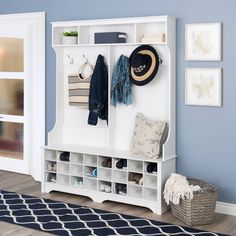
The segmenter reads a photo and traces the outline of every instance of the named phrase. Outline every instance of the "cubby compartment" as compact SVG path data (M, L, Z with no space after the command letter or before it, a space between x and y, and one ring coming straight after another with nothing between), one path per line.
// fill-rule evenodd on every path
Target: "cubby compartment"
M100 180L104 180L104 181L108 180L112 180L111 179L112 172L111 169L98 168L98 174L97 172L98 176L99 181Z
M123 171L115 170L113 170L112 177L113 182L123 183L127 183L127 172Z
M45 161L45 171L47 172L56 173L57 169L57 165L56 161Z
M114 169L116 169L122 171L127 171L127 159L123 158L113 158L113 164L112 162L113 168Z
M153 189L157 189L157 176L148 175L144 174L144 184L142 184L146 187L153 188Z
M56 161L56 157L57 155L56 151L52 150L45 150L45 160Z
M76 26L70 25L72 26L58 27L53 27L53 45L66 45L64 44L63 43L63 32L77 31L78 33L78 26ZM78 42L77 43L78 45Z
M98 191L106 193L112 193L112 183L108 181L98 181Z
M139 173L129 172L128 175L128 183L131 185L138 185L142 186L143 184L143 174Z
M70 178L70 186L72 186L78 188L83 188L83 178L82 177L72 176Z
M91 45L95 44L95 39L94 35L95 33L104 32L117 32L126 33L126 43L135 43L135 24L130 24L126 23L128 24L119 24L93 25L88 25L80 26L80 44L91 44Z
M70 155L70 160L72 164L77 164L82 165L83 163L83 154L79 153L75 153L71 152Z
M69 175L69 163L57 163L57 172L60 174Z
M77 165L71 164L70 167L70 175L77 176L81 176L82 178L83 174L83 166L81 165Z
M84 188L90 190L97 191L97 180L95 179L88 178L84 178L83 184L84 182Z
M137 198L141 199L142 197L142 188L143 187L139 186L128 185L128 196L130 197Z
M84 176L88 178L97 178L97 167L85 166L84 167Z
M156 203L157 199L157 189L153 189L144 187L143 190L143 198L144 200L155 201Z
M128 168L129 172L143 173L143 161L129 160L128 161Z
M45 173L45 182L52 183L56 183L57 177L56 173Z
M115 183L114 186L114 193L117 194L123 195L127 195L127 184Z
M68 186L69 184L69 176L67 175L57 174L57 178L56 183L60 185L64 185Z
M136 26L136 41L137 43L154 44L164 44L166 43L167 33L166 35L167 29L166 22L148 22L144 23L137 23ZM146 36L147 41L143 42L142 39ZM155 37L160 35L160 39L158 38Z
M98 156L98 167L107 168L112 168L112 159L111 157L103 156Z
M143 172L146 174L153 175L157 175L158 167L158 163L152 162L144 162L144 168Z
M69 163L70 161L70 152L64 151L57 151L57 161L60 162Z
M95 155L84 154L83 158L84 162L84 165L87 166L91 166L96 167L97 165L97 156Z

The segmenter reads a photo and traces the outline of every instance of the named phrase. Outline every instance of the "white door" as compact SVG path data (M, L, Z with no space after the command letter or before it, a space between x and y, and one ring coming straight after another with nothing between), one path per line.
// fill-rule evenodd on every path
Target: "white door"
M39 139L36 126L35 120L37 116L41 116L40 111L40 99L35 96L36 88L40 89L42 81L38 81L36 75L38 71L37 64L38 60L35 59L38 55L37 43L40 39L36 39L38 30L37 21L32 14L16 14L14 15L6 15L0 16L0 169L27 174L35 174L32 172L40 167L40 146L35 147L35 143ZM41 128L43 124L38 124ZM39 173L35 175L41 175Z

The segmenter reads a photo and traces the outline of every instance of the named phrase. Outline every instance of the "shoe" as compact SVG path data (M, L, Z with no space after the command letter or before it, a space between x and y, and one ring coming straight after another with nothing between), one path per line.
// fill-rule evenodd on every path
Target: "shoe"
M116 163L116 167L119 169L127 169L127 160L125 159L119 159Z
M111 191L111 187L107 185L106 187L105 185L105 191L106 193L110 193Z
M97 177L97 168L91 168L91 170L90 168L86 174L88 176L93 177Z
M111 158L107 158L102 162L102 166L106 168L111 168L112 164Z
M104 190L105 192L105 185L103 184L101 184L99 190L103 192Z
M157 163L148 163L148 166L147 164L146 169L147 173L157 173Z
M140 181L143 177L143 175L142 174L134 173L129 173L129 183L138 184L143 183L141 182Z
M62 152L60 155L60 160L63 161L69 162L70 160L70 153L68 152Z
M56 174L51 173L47 173L46 177L46 181L49 182L54 182L55 184L56 180Z

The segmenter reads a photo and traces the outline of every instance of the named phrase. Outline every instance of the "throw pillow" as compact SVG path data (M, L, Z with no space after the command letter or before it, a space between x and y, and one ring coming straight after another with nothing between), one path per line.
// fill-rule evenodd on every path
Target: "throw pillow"
M151 120L140 113L137 113L135 121L135 126L132 139L131 142L131 152L137 154L143 154L151 158L157 158L161 156L162 143L163 144L164 143L167 136L167 123L163 121L155 121Z

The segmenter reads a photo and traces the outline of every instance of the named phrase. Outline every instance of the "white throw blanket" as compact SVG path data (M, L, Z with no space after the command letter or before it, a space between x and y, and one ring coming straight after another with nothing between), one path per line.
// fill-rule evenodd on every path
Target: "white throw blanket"
M171 202L176 205L178 205L180 201L180 199L187 199L191 200L193 197L193 193L194 191L198 191L201 189L200 186L195 185L197 186L190 185L185 176L179 175L181 174L174 174L176 173L172 174L166 182L164 192L164 198L167 204L169 205L170 201Z

